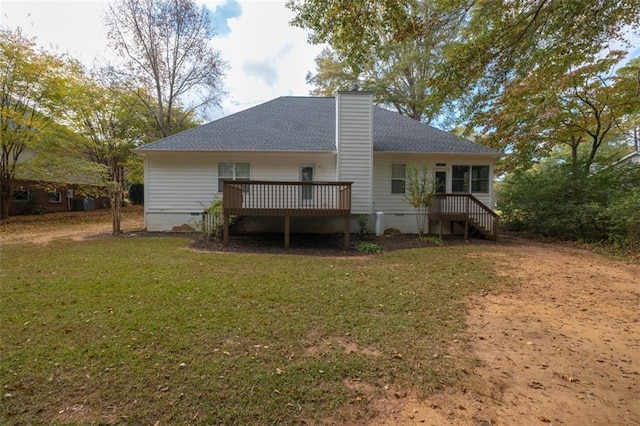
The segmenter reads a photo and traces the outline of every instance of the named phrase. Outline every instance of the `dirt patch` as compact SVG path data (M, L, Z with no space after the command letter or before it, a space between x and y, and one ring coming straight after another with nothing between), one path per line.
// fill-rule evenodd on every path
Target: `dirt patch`
M307 348L306 353L310 355L324 355L335 346L340 347L347 355L354 353L375 357L380 356L381 352L377 349L362 347L348 338L339 336L335 336L331 338L326 338L319 342L317 342Z
M469 302L468 329L464 348L451 347L451 354L461 353L476 359L475 364L464 367L464 376L457 386L425 400L410 396L400 401L390 397L383 405L383 414L372 423L391 425L421 424L440 425L553 424L613 424L640 425L640 330L640 266L627 264L578 249L552 244L540 244L527 241L512 241L498 246L486 255L498 257L499 272L513 278L517 285L512 291L473 297Z
M64 239L83 240L110 236L112 231L111 212L108 208L103 210L81 211L50 213L39 215L13 216L3 221L0 227L0 235L2 243L25 243L46 244L55 239ZM128 234L142 231L144 227L143 210L141 205L122 207L121 228L124 234Z

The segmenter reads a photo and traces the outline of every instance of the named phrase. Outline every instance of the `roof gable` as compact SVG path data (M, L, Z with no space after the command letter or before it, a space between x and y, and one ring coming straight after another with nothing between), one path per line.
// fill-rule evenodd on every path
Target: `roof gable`
M260 151L283 152L335 152L335 97L280 97L267 102L138 148L138 152L157 151ZM374 105L373 110L373 152L450 153L461 153L498 155L497 151L459 137Z

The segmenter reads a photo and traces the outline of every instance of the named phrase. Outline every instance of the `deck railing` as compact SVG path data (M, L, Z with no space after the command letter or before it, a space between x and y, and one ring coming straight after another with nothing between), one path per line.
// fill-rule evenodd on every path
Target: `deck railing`
M284 247L289 248L290 217L343 217L345 224L345 247L349 247L350 220L351 208L351 190L352 182L304 182L223 180L223 245L227 247L229 239L229 216L279 216L284 218Z
M489 238L497 240L499 231L499 216L483 203L471 194L437 194L434 199L429 209L429 218L434 220L447 221L465 221L465 227L470 224L483 233Z
M224 214L254 216L350 216L351 200L351 182L285 182L263 181L239 181L225 180L223 184L223 208Z

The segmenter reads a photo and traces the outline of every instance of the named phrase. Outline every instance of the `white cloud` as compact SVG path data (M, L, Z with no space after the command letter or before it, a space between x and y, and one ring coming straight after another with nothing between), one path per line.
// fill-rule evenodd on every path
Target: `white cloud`
M243 62L243 70L246 75L249 76L255 77L260 80L269 87L273 88L278 81L278 73L275 61L273 58L268 58L262 61L251 60Z
M211 12L209 16L213 26L218 36L227 37L231 31L228 22L231 19L236 19L241 17L242 13L242 7L237 0L227 0L223 3L215 6L215 9Z
M220 115L226 115L249 107L276 97L289 95L306 96L310 89L305 80L306 73L313 70L315 66L314 58L321 52L321 47L308 45L305 31L290 26L289 22L293 17L293 13L284 7L284 1L255 1L242 1L243 14L241 19L230 21L231 33L225 39L215 39L213 43L221 51L224 58L228 61L231 68L225 81L228 96L223 100Z
M102 18L103 10L107 5L101 1L8 1L2 0L0 4L0 14L3 27L14 28L21 27L25 35L36 38L36 44L50 51L61 54L66 53L90 67L95 58L103 58L106 51L106 29L103 24Z

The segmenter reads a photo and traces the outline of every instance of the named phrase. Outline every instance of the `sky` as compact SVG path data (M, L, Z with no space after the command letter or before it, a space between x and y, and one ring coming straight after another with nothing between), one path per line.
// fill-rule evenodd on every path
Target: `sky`
M306 84L305 75L316 68L314 60L323 48L307 43L307 34L304 30L288 25L294 14L284 6L285 0L195 0L208 8L217 34L211 42L229 66L224 82L226 94L219 107L211 109L206 116L207 121L239 111L280 96L307 96L312 87ZM27 36L34 37L38 46L56 53L67 53L90 68L96 60L109 59L110 55L106 40L106 29L103 24L103 14L108 1L94 0L56 0L22 1L0 0L0 24L4 27L13 29L19 26Z

